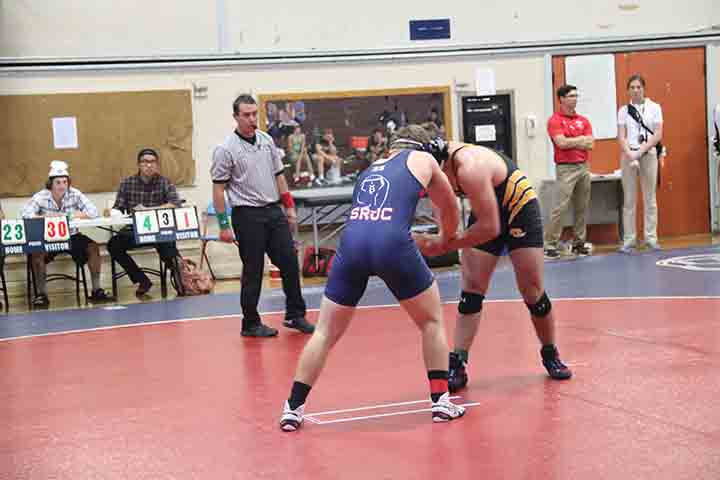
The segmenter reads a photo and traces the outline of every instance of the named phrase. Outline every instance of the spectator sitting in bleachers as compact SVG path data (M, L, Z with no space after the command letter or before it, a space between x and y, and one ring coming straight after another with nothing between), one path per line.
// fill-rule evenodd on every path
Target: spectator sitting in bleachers
M372 164L380 158L386 157L388 150L388 140L381 128L375 128L368 140L368 148L367 152L368 164Z
M290 163L294 166L295 172L293 178L295 184L299 183L303 164L305 163L310 175L310 181L314 180L314 176L313 167L308 154L306 144L306 139L301 127L297 125L294 129L293 134L288 136L288 152Z
M313 157L317 168L318 176L315 181L317 185L322 185L339 180L341 173L341 160L338 154L333 132L332 128L326 128L322 137L319 142L315 145L315 153Z

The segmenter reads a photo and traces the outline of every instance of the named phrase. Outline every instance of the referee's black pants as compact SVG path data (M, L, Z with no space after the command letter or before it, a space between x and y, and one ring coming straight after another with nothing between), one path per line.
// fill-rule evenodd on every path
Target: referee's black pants
M272 263L280 269L283 290L286 297L286 319L293 319L305 316L306 306L301 292L299 264L287 218L279 204L272 204L264 207L233 207L232 212L232 224L243 266L241 282L241 306L243 314L242 327L244 331L260 323L258 309L265 263L265 253L267 253Z

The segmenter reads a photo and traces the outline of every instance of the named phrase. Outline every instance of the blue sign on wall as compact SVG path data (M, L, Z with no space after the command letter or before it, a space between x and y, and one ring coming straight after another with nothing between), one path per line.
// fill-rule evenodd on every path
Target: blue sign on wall
M412 20L409 22L410 32L410 39L413 40L450 39L450 19L434 19L430 20Z

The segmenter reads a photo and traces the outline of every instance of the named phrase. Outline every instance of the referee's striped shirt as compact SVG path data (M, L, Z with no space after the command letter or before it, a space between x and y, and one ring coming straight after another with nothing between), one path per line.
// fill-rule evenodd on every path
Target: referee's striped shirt
M280 201L276 181L276 176L282 174L284 169L281 155L272 138L266 133L256 129L255 134L255 145L240 137L238 133L234 132L226 138L224 142L216 147L213 154L210 172L213 183L226 183L226 191L230 206L247 206L260 207Z

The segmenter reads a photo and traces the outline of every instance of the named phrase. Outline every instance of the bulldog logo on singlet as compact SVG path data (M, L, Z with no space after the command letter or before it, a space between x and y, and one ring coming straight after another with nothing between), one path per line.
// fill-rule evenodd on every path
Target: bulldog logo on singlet
M384 176L377 174L372 174L365 178L362 182L358 190L357 201L358 206L354 207L350 214L350 220L390 221L392 217L392 208L383 207L388 197L390 187L390 183Z

